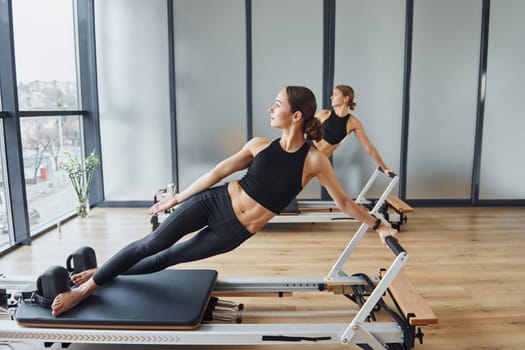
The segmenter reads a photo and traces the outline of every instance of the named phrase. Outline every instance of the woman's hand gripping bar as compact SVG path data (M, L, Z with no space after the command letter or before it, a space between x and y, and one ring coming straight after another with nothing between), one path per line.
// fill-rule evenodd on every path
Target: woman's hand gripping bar
M405 250L400 244L396 238L392 236L387 236L385 239L386 243L396 256L403 252L407 252Z

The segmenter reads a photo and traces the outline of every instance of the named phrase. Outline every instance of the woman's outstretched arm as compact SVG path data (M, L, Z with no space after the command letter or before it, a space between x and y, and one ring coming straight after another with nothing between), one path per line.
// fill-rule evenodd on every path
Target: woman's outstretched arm
M190 197L213 186L226 177L237 171L247 168L253 159L255 150L262 144L268 140L264 138L254 138L245 144L241 150L217 164L214 168L197 179L189 186L181 192L168 194L160 201L156 203L149 209L148 214L154 214L171 208L174 206L183 202Z
M312 171L312 175L316 176L321 184L326 188L329 194L334 200L339 209L351 217L366 224L371 228L375 225L377 219L370 214L362 207L354 201L344 191L334 172L329 160L316 150L310 150L309 167ZM381 223L376 230L378 233L383 244L386 244L385 240L387 236L392 236L396 237L397 231L388 225Z

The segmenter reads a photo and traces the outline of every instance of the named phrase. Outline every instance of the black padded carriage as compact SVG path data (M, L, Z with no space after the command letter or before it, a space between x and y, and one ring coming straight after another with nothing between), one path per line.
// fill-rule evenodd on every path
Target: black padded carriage
M93 294L73 308L56 317L52 316L50 308L24 302L19 305L15 317L17 322L22 326L64 328L142 329L195 329L200 325L217 278L217 270L165 270L152 274L128 276L119 276L112 281L98 288Z

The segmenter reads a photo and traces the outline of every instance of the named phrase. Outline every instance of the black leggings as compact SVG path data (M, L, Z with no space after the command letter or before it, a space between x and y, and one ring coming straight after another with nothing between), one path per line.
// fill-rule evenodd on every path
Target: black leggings
M176 264L198 260L231 251L253 235L240 223L234 213L226 185L221 185L207 190L191 197L174 210L162 223L157 229L145 237L127 245L100 267L93 277L96 284L100 286L120 274L144 274L159 271ZM202 230L192 237L176 244L183 236L201 229Z

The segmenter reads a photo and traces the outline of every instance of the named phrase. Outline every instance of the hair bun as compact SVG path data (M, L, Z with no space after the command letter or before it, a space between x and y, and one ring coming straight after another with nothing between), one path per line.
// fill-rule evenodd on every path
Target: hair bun
M314 117L307 121L304 126L304 131L306 134L308 139L311 140L315 141L319 141L322 139L323 135L323 129L321 123L319 119Z

